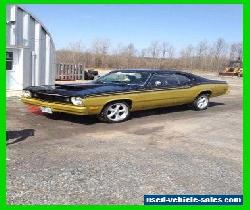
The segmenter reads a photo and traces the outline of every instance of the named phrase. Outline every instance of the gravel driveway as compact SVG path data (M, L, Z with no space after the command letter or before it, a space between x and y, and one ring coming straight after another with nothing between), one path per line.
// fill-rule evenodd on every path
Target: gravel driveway
M101 123L93 117L79 117L64 115L58 119L52 119L37 113L32 113L15 97L8 98L7 135L7 200L9 204L143 204L143 194L242 194L242 78L226 78L231 86L231 94L212 99L210 107L206 111L196 112L185 106L144 111L134 113L129 121L118 124L109 124Z

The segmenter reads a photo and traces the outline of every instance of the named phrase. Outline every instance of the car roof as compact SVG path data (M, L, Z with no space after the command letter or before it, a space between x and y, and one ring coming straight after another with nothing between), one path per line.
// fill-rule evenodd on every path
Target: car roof
M119 70L115 70L111 72L134 72L132 73L137 72L142 72L153 73L157 73L161 74L164 73L168 73L172 74L176 73L189 74L189 73L183 71L172 69L119 69L121 70L117 69Z

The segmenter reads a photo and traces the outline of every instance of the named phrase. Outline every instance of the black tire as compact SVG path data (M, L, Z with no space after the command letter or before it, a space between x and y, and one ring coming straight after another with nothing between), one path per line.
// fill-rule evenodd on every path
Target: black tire
M94 75L86 71L84 71L84 80L93 80L94 79Z
M207 94L201 94L194 100L193 104L193 108L197 111L199 111L207 109L207 108L209 104L209 95Z
M110 123L118 123L126 121L129 117L130 113L130 107L127 102L121 101L115 101L117 102L112 102L106 105L100 114L99 113L98 118L101 122L102 121ZM112 115L112 110L114 110L113 113Z
M94 76L97 76L98 75L98 71L94 70L88 70L88 73Z

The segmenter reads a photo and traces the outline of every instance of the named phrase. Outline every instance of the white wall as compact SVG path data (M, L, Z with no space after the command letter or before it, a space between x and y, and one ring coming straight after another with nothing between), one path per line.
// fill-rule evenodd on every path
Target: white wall
M6 51L16 49L15 52L16 53L20 51L22 56L16 55L23 60L15 60L16 64L12 71L7 71L7 83L12 85L7 86L8 89L14 89L18 88L21 89L28 86L35 85L53 85L55 81L55 57L54 55L55 51L53 41L49 33L41 22L31 14L26 11L20 7L15 5L7 5L7 30L6 34L7 36ZM18 78L14 78L18 82L23 85L14 85L13 82L13 74ZM8 82L11 76L12 78L12 83Z

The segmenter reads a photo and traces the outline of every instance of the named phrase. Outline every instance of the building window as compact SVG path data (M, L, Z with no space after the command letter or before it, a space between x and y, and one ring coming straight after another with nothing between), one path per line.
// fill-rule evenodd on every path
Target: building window
M6 70L13 70L13 52L6 52Z

